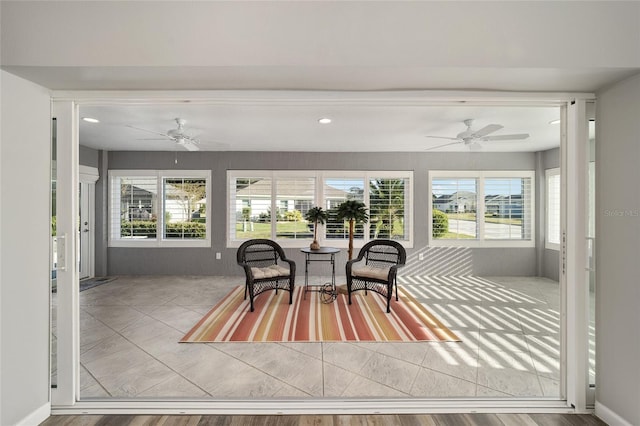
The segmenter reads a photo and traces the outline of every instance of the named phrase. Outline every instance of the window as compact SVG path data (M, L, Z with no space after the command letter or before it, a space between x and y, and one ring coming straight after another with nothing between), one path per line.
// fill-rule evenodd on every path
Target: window
M561 233L560 228L560 193L561 189L560 182L560 168L555 168L546 170L546 228L545 248L559 250L560 244L560 237Z
M534 246L534 227L533 192L534 172L508 172L434 171L430 173L431 203L430 240L433 245L498 246Z
M359 244L377 238L390 238L406 242L409 246L412 242L410 214L412 172L394 172L278 171L228 171L229 193L229 227L228 242L230 246L237 246L242 241L252 238L268 238L278 240L280 244L299 247L302 243L298 240L310 241L313 237L313 225L305 220L306 213L312 206L322 206L328 213L328 220L318 234L321 244L329 244L340 247L346 246L348 239L348 226L342 221L338 221L336 210L343 201L355 199L364 202L370 216L370 223L355 225L354 240Z
M109 172L110 192L110 229L109 246L191 246L202 247L210 245L209 207L207 203L210 189L210 171L127 171L113 170Z
M405 222L405 215L406 203L408 199L406 189L409 183L408 178L389 178L377 177L369 180L369 212L370 216L369 235L371 239L381 238L388 239L396 239L403 240L407 239L408 226Z

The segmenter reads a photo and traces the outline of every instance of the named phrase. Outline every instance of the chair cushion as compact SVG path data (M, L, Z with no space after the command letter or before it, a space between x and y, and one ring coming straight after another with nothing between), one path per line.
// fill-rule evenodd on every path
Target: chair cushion
M259 279L279 277L288 277L290 274L290 270L279 265L274 264L267 267L260 268L256 267L252 267L251 270L254 279Z
M360 277L376 279L381 280L387 280L390 268L391 267L386 267L382 268L369 265L364 265L352 268L352 276L356 276Z

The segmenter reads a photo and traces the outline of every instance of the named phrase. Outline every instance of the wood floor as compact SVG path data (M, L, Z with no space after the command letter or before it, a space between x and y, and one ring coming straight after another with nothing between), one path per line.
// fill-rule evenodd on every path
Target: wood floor
M606 424L594 416L585 414L476 414L393 415L312 415L290 416L261 416L171 415L103 415L51 416L41 426L217 426L349 426L355 425L396 426L526 426L588 426L604 425Z

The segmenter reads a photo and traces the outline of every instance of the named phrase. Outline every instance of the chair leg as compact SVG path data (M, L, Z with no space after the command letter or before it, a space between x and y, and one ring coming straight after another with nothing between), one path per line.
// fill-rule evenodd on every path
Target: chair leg
M386 312L389 313L390 313L390 301L392 296L390 293L387 297L387 308Z
M398 295L398 290L397 281L394 281L396 293L396 301L398 301L399 300Z

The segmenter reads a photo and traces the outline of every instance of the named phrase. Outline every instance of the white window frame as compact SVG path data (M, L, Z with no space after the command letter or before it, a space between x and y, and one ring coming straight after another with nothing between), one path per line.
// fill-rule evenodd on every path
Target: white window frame
M405 217L410 228L406 239L395 240L407 248L413 248L414 234L413 216L414 196L413 186L414 180L413 171L344 171L336 170L326 171L314 170L310 171L298 170L227 170L227 191L226 204L227 216L226 239L228 248L237 248L247 239L240 239L232 238L232 230L235 225L235 220L231 211L235 203L234 195L231 186L231 181L240 178L266 178L271 179L272 190L271 201L271 211L275 213L277 179L282 178L312 178L316 180L315 188L314 205L323 207L326 205L323 188L325 179L338 178L353 178L364 179L364 201L369 211L369 182L371 178L401 178L409 180L409 184L405 191L407 195L405 199ZM296 247L307 246L313 238L275 238L276 223L272 222L271 237L283 247ZM318 231L318 240L321 246L330 246L340 248L348 248L348 239L325 239L325 225L320 225ZM370 240L369 233L369 225L367 222L364 229L364 239L354 239L354 247L360 247Z
M535 171L467 171L434 170L428 172L428 234L429 246L440 247L456 246L461 247L535 247ZM530 240L511 240L485 239L484 220L485 203L484 180L492 178L529 178L531 183L528 214L530 225ZM433 203L431 199L434 178L470 178L477 179L477 205L478 239L441 239L433 238Z
M558 210L557 214L558 234L558 243L550 242L549 237L549 220L551 212L550 209L550 204L549 182L550 178L557 176L560 180L561 173L560 168L545 169L545 249L560 250L561 230L560 204L561 202L560 196L561 186L561 181L558 190Z
M108 236L108 247L211 247L211 170L108 170L109 182L109 209L108 219L109 225ZM113 197L114 178L123 177L135 177L138 176L155 177L158 196L157 229L156 238L140 240L119 238L115 235L120 231L113 229L114 223L112 216L114 211L119 211L120 200ZM164 178L194 178L205 179L206 183L205 190L207 202L205 210L206 218L206 234L204 239L181 239L171 238L167 239L163 237L165 201L163 191L163 182Z

